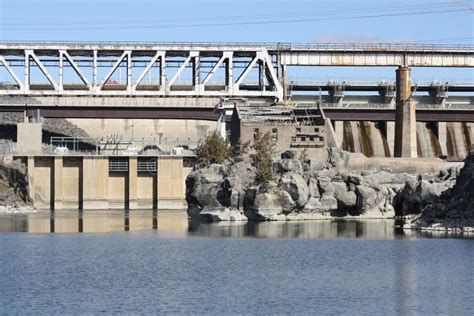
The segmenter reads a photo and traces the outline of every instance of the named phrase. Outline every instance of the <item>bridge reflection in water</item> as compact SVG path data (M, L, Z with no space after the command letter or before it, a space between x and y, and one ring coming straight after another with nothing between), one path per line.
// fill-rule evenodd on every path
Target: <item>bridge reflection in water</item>
M117 232L157 232L160 236L181 237L206 237L217 238L224 237L239 238L244 237L267 238L306 238L310 239L329 238L399 239L407 239L421 237L447 237L446 233L434 232L419 232L404 230L402 221L388 220L332 220L281 222L235 222L205 223L189 220L185 211L147 210L88 210L82 211L66 210L52 212L46 211L30 214L0 215L0 232L61 233L94 233ZM462 236L453 236L449 237L464 237Z

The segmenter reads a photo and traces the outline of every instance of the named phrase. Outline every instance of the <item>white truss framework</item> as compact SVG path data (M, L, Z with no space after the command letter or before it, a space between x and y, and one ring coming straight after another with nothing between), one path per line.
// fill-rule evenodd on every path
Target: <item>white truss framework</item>
M24 49L21 55L13 55L0 51L0 68L2 64L15 81L16 87L7 84L7 89L0 88L0 95L52 95L79 96L83 95L98 96L156 96L160 97L171 96L224 97L263 97L283 100L283 87L277 75L274 63L267 50L263 49L237 54L233 51L202 52L197 50L184 51L146 50L114 50L110 51L96 50L78 52L72 49L60 49L46 52L29 49ZM48 82L40 84L31 84L31 69L35 65L44 75ZM65 77L64 68L69 66L80 79L82 84L73 84ZM258 84L244 82L253 68L257 69L260 75ZM145 79L159 63L159 80L146 84ZM192 69L191 84L185 85L179 82L179 78L183 75L185 69ZM234 63L238 60L240 67L251 59L238 79L234 81ZM16 74L11 64L17 66L23 59L24 81L20 80ZM221 68L225 71L224 82L212 84L211 80ZM124 83L111 80L118 70L121 74L123 69L126 74ZM167 77L168 68L178 64L178 70L171 76ZM53 77L48 69L57 68L58 78ZM87 67L92 70L92 75L89 79L83 70ZM99 70L106 68L106 74L102 77ZM206 67L211 68L207 73L203 73ZM140 57L148 57L150 61L145 61ZM134 66L139 63L141 67Z
M112 96L156 96L229 97L262 97L282 100L284 95L287 66L365 66L448 67L474 67L474 45L429 45L390 43L350 44L302 44L280 43L150 43L130 42L126 43L110 42L91 43L87 42L0 42L0 67L5 68L15 82L0 83L0 95ZM37 67L48 81L33 85L31 67ZM65 67L71 67L83 84L73 84L64 72ZM184 85L179 80L185 73L185 69L192 69L190 84ZM224 82L215 83L216 73L223 69L225 73ZM159 79L152 81L154 70L159 67ZM258 78L250 78L253 70L258 70ZM235 70L243 67L243 72L237 77ZM173 76L169 76L171 67L177 69ZM123 84L120 75L124 72L126 76ZM119 80L112 79L118 74ZM257 83L249 82L256 79ZM23 73L19 67L23 67Z

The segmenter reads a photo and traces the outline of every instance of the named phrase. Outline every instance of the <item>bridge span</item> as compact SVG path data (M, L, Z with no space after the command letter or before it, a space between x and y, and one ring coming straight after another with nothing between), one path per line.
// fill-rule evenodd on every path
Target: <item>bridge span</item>
M287 66L386 66L409 67L474 67L474 45L371 44L303 44L269 43L127 43L102 42L98 43L80 42L0 42L0 63L12 77L12 84L0 88L0 95L82 95L105 96L115 95L130 96L154 96L271 97L282 101L287 95ZM66 70L72 71L81 85L69 85ZM118 84L113 78L114 73L123 73L125 84ZM35 68L43 78L42 84L34 84L39 79L31 74ZM216 73L223 73L222 83L216 85L214 81L217 77ZM259 81L255 86L247 84L250 79ZM190 82L183 85L182 78Z

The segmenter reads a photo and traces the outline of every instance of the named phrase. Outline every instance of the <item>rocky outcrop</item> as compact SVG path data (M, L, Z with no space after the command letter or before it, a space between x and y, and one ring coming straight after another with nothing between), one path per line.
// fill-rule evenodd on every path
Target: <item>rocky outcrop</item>
M420 229L465 231L474 232L474 153L472 150L465 160L463 168L459 171L459 175L456 178L454 186L442 192L439 197L424 207L421 213L408 223L406 227ZM448 180L453 178L454 170L449 170L445 173L439 175Z
M19 162L13 161L9 161L5 162L0 162L0 213L15 213L20 212L33 211L29 198L28 191L28 183L25 166Z
M188 214L210 220L283 220L343 217L370 218L393 218L396 214L401 215L419 212L426 201L435 201L446 187L453 171L446 171L436 175L425 175L421 180L410 174L392 174L385 171L357 173L347 170L343 166L345 155L331 149L330 158L325 166L316 168L302 167L302 163L290 152L283 153L280 160L273 163L274 175L272 181L258 185L254 184L255 170L249 159L239 159L237 163L227 162L221 165L213 165L193 171L188 177L186 183L186 199L188 203Z

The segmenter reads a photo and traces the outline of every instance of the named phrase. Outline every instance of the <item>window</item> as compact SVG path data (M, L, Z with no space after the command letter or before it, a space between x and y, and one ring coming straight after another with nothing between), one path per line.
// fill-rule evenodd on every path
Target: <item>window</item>
M301 137L301 141L305 142L306 141L306 137Z
M317 133L319 133L319 128L315 128L314 131Z
M300 133L301 132L301 128L296 128L296 132Z
M309 138L312 143L314 141L314 137L311 137Z

